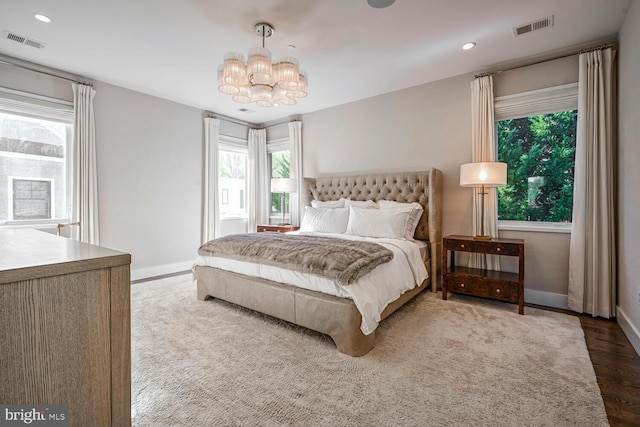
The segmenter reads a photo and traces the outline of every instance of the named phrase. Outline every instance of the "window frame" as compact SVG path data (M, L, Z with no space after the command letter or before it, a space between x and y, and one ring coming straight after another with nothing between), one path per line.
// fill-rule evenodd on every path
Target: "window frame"
M537 115L557 113L557 112L578 110L578 83L561 85L494 98L494 119L496 150L499 150L498 133L498 122L505 120L529 117ZM527 221L505 220L498 220L498 229L506 231L526 231L560 233L571 233L572 222Z
M7 114L62 123L66 126L65 158L46 158L45 161L62 162L64 170L63 174L65 183L65 193L68 198L69 190L73 184L69 169L69 162L71 151L73 129L74 111L73 102L11 89L0 87L0 112ZM55 187L51 187L51 200L52 219L17 220L13 219L13 199L12 194L8 194L9 202L7 219L0 221L0 228L49 228L53 224L64 222L69 222L69 212L63 217L55 217ZM3 157L23 158L33 160L42 160L43 156L31 154L3 152ZM49 178L33 176L25 177L20 176L16 179L23 179L49 181ZM13 175L7 175L8 186L11 186ZM70 205L67 199L64 204Z
M36 222L41 221L52 221L57 220L54 216L56 206L55 203L55 179L51 178L17 176L9 175L7 180L8 188L8 209L9 217L6 222L17 222L21 223L25 221L32 221ZM14 219L15 195L15 181L29 181L48 182L50 191L49 197L50 207L49 205L50 216L49 218L27 219Z

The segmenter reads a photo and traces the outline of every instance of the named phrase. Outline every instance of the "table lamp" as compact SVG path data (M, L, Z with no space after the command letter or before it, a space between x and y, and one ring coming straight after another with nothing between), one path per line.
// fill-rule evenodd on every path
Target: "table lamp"
M285 222L285 214L286 210L285 199L285 193L293 193L297 192L297 180L290 178L271 178L271 193L281 193L282 222L277 225L290 225Z
M460 186L469 187L480 188L481 202L481 227L479 235L474 236L474 240L490 240L491 236L485 235L484 228L485 204L485 187L498 187L506 185L507 173L507 167L506 163L496 162L478 162L460 165Z

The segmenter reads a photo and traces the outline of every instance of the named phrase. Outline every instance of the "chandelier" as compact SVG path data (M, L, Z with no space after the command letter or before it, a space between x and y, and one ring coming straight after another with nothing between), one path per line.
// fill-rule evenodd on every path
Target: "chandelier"
M271 107L275 105L292 105L297 103L297 99L308 95L307 73L299 68L298 60L290 57L280 59L272 64L271 53L265 46L265 37L271 37L275 32L271 25L264 23L257 23L254 28L257 35L262 37L262 47L256 47L249 50L246 63L243 54L232 52L224 55L224 63L218 67L217 75L219 91L232 96L233 100L240 103L249 103L253 102L262 107Z

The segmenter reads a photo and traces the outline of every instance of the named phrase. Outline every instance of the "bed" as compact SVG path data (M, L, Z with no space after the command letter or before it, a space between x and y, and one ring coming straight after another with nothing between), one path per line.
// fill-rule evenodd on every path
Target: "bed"
M351 356L363 356L375 346L375 330L366 334L362 331L363 316L352 299L331 295L281 282L231 271L201 262L196 262L193 269L197 284L197 298L203 300L217 298L329 335L336 344L338 351ZM425 171L319 178L305 178L301 201L302 206L310 206L313 200L324 202L348 199L355 201L371 200L377 202L384 200L405 203L417 202L422 206L423 212L415 229L414 239L426 249L424 263L428 276L422 283L405 292L386 306L379 316L382 321L423 290L429 287L434 293L438 290L441 265L442 175L438 169L433 168Z

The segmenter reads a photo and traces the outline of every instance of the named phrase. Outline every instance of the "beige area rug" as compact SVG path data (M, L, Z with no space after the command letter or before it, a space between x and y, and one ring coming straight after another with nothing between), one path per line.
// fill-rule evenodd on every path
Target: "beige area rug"
M597 426L609 424L577 317L525 307L525 316L516 315L516 306L454 296L446 302L437 294L425 291L379 326L375 348L363 358L353 358L339 353L330 338L218 300L199 302L191 275L132 285L132 413L134 426Z

